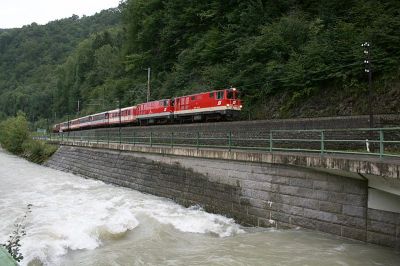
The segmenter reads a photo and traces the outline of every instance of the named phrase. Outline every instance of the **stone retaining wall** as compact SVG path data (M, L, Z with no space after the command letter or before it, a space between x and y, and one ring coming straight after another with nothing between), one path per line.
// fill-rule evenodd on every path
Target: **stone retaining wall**
M46 164L50 167L134 189L140 191L172 199L186 206L197 204L202 206L208 211L226 215L245 225L260 226L272 226L280 228L303 227L363 241L398 248L400 247L400 214L376 210L367 208L368 189L366 181L337 176L301 167L242 162L159 155L142 153L112 151L62 146Z

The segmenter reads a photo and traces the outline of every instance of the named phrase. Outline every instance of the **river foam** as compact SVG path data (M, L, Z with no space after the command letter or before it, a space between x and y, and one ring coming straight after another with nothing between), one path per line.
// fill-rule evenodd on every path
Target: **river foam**
M38 261L47 265L61 265L62 259L69 251L86 250L93 250L101 246L106 240L121 238L128 232L134 233L135 229L141 225L141 220L152 219L162 225L168 225L179 231L200 234L207 234L224 237L244 232L233 220L222 216L208 213L197 207L185 208L171 201L123 188L108 185L101 182L87 179L35 165L10 155L0 154L0 177L2 181L0 187L0 215L1 219L0 230L0 242L4 243L13 229L13 224L25 214L28 204L32 204L31 212L27 214L26 223L26 235L21 238L21 249L24 259L21 264L26 266L29 262Z

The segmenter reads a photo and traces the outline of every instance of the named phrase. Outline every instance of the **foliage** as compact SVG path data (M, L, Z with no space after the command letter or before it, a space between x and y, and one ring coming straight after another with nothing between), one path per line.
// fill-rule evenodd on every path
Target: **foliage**
M79 43L90 35L103 29L109 27L116 25L120 22L118 9L109 9L101 12L93 16L89 17L84 16L80 18L75 15L69 18L59 20L51 22L43 26L33 23L18 29L10 29L0 30L0 119L2 113L8 116L14 116L20 110L26 113L30 122L42 118L52 118L56 115L53 109L52 102L56 96L54 88L57 86L58 74L57 70L59 65L64 63L69 54L74 51Z
M45 162L57 149L58 148L57 146L48 144L43 141L37 140L29 140L23 144L23 149L24 151L23 156L29 160L35 163L41 164Z
M16 117L9 118L0 124L0 142L3 148L4 148L10 152L16 154L23 154L23 145L29 138L29 129L27 120L24 114L20 112Z
M50 23L44 26L32 25L19 29L0 31L0 114L14 115L18 109L29 113L29 120L65 120L70 117L116 108L119 99L124 107L146 100L147 67L151 67L151 99L158 99L213 89L234 86L239 88L245 103L244 117L261 118L266 117L271 100L286 95L286 100L278 109L276 116L297 116L296 107L306 104L307 99L324 95L344 94L357 101L353 106L359 106L355 113L365 113L366 77L363 64L364 54L360 44L368 40L372 46L372 65L375 92L382 94L387 93L388 100L395 101L388 92L395 91L399 81L400 41L400 2L396 0L335 0L280 1L260 0L241 1L237 0L125 0L117 9L103 12L92 17L79 18L75 17ZM394 112L397 104L378 105L384 112ZM339 103L334 97L329 109L334 111ZM329 108L323 105L319 109Z
M21 245L20 242L21 238L26 235L26 231L25 229L27 216L31 211L32 204L28 204L27 206L27 210L22 218L22 219L15 224L15 228L12 235L9 236L9 238L6 243L2 245L14 259L15 261L19 262L24 258L22 254L19 249Z
M46 160L56 151L57 147L52 145L47 144L43 141L37 140L32 139L29 132L29 125L24 113L20 112L16 117L11 117L6 120L0 124L0 142L1 146L10 152L17 155L21 155L31 161L38 163L42 163Z

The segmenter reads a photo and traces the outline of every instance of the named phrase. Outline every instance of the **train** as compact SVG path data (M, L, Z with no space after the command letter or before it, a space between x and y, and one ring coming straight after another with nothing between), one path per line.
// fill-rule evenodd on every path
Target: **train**
M232 120L238 117L242 108L242 102L239 98L239 91L235 88L223 89L182 96L169 99L164 99L142 103L133 106L115 109L74 119L54 125L52 131L56 133L97 128L133 125L141 126L146 125L176 123L194 122L209 121Z

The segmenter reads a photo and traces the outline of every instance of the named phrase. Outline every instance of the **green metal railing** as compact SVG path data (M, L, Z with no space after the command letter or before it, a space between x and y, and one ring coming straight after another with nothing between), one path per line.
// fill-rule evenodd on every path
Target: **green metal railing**
M367 155L379 157L400 157L400 127L393 127L391 128L374 128L311 130L271 130L267 132L236 132L212 133L208 132L182 133L173 132L167 133L163 133L150 131L144 132L127 132L121 133L121 130L114 132L110 130L77 131L46 135L36 138L42 138L48 140L67 142L102 143L113 144L111 143L138 145L177 147L214 148L232 150L257 150L267 152L281 151L286 152L308 152L319 153L322 157L326 154L346 154Z

